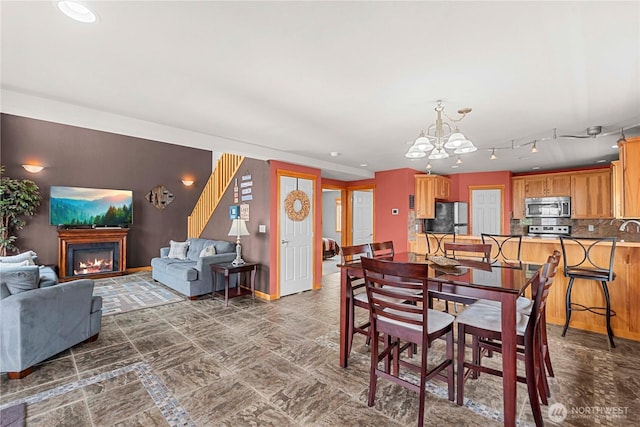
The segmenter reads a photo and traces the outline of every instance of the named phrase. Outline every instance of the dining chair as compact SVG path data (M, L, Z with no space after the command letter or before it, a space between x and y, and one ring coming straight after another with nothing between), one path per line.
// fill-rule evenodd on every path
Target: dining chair
M534 301L528 316L516 312L516 328L519 357L524 359L525 371L525 376L517 375L517 381L527 384L527 389L534 419L537 427L543 425L542 413L540 405L540 398L546 403L545 378L542 357L540 328L542 315L553 279L547 278L548 270L554 267L548 263L543 266L542 272L536 272L531 286L535 286ZM475 372L482 372L502 377L502 371L481 364L481 354L483 350L490 350L496 352L501 352L500 342L502 338L501 327L501 312L491 307L474 304L457 316L458 333L457 364L457 405L464 405L464 385L469 375ZM471 360L465 360L466 336L471 334L473 342Z
M491 245L482 243L470 243L448 242L444 242L445 257L464 258L470 258L468 257L489 261L491 260Z
M492 247L490 257L492 261L498 260L507 261L520 261L520 257L522 242L522 235L502 234L497 234L481 233L482 244L490 244Z
M487 269L491 271L490 260L490 255L491 245L485 244L450 242L443 242L444 254L445 257L451 257L477 260L487 264ZM436 298L445 301L445 312L449 312L449 301L453 302L454 312L458 313L457 302L466 305L474 303L476 299L438 291L432 291L430 294L430 307L433 307L431 299Z
M367 311L369 310L366 292L364 289L365 283L363 278L347 277L351 285L351 291L348 297L348 314L349 318L348 323L348 334L349 338L348 351L350 355L353 343L353 338L356 333L367 336L367 344L369 341L369 329L370 323L368 320L360 325L356 325L355 316L355 307L359 307ZM371 248L369 243L357 245L345 246L341 247L341 262L343 265L360 262L361 258L371 256Z
M568 237L560 237L561 244L564 261L564 276L570 279L567 289L565 301L566 307L566 318L562 336L566 334L570 321L572 311L586 311L606 317L606 328L610 345L615 349L614 336L611 326L611 317L616 315L615 311L611 309L610 299L607 282L613 281L616 277L613 270L615 249L617 237L586 238ZM571 295L575 279L595 280L601 284L604 295L605 307L586 306L582 304L572 302ZM601 250L601 255L595 253Z
M393 241L386 241L382 242L374 242L370 244L371 248L372 255L374 258L385 257L393 257L394 251Z
M546 374L551 377L555 376L552 365L549 351L546 322L546 306L542 314L540 320L540 335L542 356L545 366ZM555 276L560 260L561 254L557 249L547 259L548 268L541 269L542 278L545 280ZM530 311L533 306L534 300L520 295L516 301L516 310L522 315L530 315ZM499 311L501 310L501 302L492 300L480 299L474 304L485 305ZM541 396L543 403L547 404L545 397L550 397L550 389L545 378L544 384L545 392L545 396ZM532 287L532 295L537 290Z
M428 287L428 264L403 263L371 258L362 258L362 262L369 304L371 323L371 358L368 406L374 406L378 378L383 378L417 393L419 398L418 426L424 426L425 384L434 377L447 382L449 400L454 401L455 387L454 376L453 315L429 309L425 300ZM444 359L429 371L427 364L428 354L432 341L443 336L446 343L446 353ZM420 350L419 365L415 362L419 358L400 358L404 349L417 345ZM419 385L409 382L404 375L404 369L419 373ZM381 361L385 361L383 370L378 366Z
M454 233L425 232L426 239L427 245L427 256L444 256L444 247L443 245L445 241L455 242L456 234Z

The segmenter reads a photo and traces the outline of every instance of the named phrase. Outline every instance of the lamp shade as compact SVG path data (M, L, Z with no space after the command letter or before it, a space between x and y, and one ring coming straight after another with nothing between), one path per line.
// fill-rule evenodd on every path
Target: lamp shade
M233 218L231 227L228 236L246 236L250 235L246 226L246 224L244 220L240 219L234 219Z

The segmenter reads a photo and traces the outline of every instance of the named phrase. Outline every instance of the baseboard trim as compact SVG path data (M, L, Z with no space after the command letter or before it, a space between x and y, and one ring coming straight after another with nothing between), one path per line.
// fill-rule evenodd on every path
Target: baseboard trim
M152 270L151 266L142 266L144 267L128 268L127 267L126 274L130 274L143 271L150 271Z

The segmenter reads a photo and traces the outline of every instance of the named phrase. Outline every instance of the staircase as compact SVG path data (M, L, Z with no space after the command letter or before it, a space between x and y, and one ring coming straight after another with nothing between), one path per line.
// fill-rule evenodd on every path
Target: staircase
M201 234L219 203L221 199L244 159L244 157L236 155L224 153L216 162L216 166L198 200L192 212L187 219L187 238L199 238Z

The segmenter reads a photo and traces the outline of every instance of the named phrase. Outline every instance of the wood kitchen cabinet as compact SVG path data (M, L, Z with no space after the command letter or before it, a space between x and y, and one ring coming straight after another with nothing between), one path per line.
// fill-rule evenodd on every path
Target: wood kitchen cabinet
M596 218L608 218L612 217L612 197L611 172L608 168L602 170L583 172L577 172L571 175L571 217L575 219Z
M524 177L525 183L525 197L537 197L560 196L569 196L571 193L571 174L542 174L537 176Z
M441 200L445 200L449 198L450 188L450 183L449 178L436 175L423 175L415 175L415 197L414 201L415 205L416 218L435 218L435 203L436 199Z
M525 217L525 207L524 203L525 195L525 178L512 178L512 219L520 219Z
M621 218L640 218L640 137L633 137L622 143L617 143L620 149L621 181L621 194L617 195L620 201L621 207Z
M612 192L612 213L615 218L622 218L622 199L623 195L622 170L622 166L620 160L611 162L611 170Z

